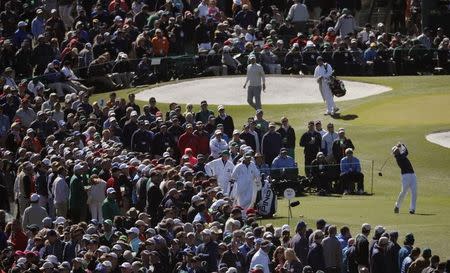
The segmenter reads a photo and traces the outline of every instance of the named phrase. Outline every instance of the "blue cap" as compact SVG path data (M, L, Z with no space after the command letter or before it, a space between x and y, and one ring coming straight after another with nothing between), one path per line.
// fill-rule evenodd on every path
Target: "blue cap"
M256 244L260 244L265 240L261 238L258 238L254 240L254 243Z

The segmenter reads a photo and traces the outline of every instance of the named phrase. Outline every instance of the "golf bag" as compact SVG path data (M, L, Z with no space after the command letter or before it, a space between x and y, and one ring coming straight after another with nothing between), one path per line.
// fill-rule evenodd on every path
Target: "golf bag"
M266 179L262 181L261 196L261 197L257 205L258 214L262 216L263 217L272 217L276 212L277 202L277 198L273 190L272 189L270 181Z
M346 93L346 89L344 84L342 80L337 79L337 77L333 75L333 76L330 77L329 86L331 91L333 95L337 97L341 97L345 95Z

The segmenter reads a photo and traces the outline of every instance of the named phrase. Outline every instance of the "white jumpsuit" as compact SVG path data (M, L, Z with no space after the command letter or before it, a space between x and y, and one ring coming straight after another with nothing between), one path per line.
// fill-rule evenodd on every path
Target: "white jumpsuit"
M224 194L229 195L230 193L230 184L229 182L231 178L232 172L235 166L229 159L224 165L222 158L218 158L218 159L213 160L205 165L205 171L208 176L212 177L216 177L218 184L224 193Z
M257 185L260 181L260 173L254 162L250 162L247 166L245 163L240 163L236 165L232 173L232 178L235 182L232 192L231 197L233 198L236 205L241 207L245 210L253 206L256 198L257 189Z
M327 109L326 114L334 114L336 107L335 103L334 102L332 93L329 87L329 79L333 72L332 68L329 64L325 63L324 65L320 66L318 65L315 69L314 73L314 77L319 80L319 89L321 93L322 97L326 103Z

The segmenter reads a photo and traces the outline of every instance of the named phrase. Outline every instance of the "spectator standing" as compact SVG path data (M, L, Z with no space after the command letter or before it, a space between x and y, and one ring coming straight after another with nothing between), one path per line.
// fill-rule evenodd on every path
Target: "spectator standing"
M291 7L290 7L286 20L292 22L296 31L296 32L300 32L305 33L307 29L306 28L306 24L309 19L309 13L306 5L300 2L302 1L298 0L295 0Z
M262 139L261 152L264 155L266 164L270 165L271 166L274 160L278 155L282 147L282 140L281 135L277 132L275 131L276 127L275 123L269 123L269 131L264 135Z
M337 228L335 225L331 225L328 229L329 234L322 242L324 258L325 266L325 271L332 273L340 273L342 269L342 251L341 246L339 241L336 237L337 233Z
M307 257L309 249L309 241L306 235L306 230L307 224L303 221L301 221L297 224L296 229L296 233L290 242L290 247L294 249L296 255L299 259L302 264L305 265L307 264Z
M308 121L308 131L303 134L300 140L300 147L304 147L304 157L305 171L305 175L309 177L311 174L311 170L312 166L311 165L312 161L316 158L317 154L320 150L321 144L321 135L315 130L314 121Z
M281 125L279 129L277 131L280 135L282 139L282 147L287 149L288 153L288 155L294 159L295 159L295 152L296 138L295 131L289 123L289 121L287 117L282 117L281 120Z
M346 8L342 8L342 14L338 19L334 29L336 33L339 33L340 37L344 38L346 36L350 33L354 33L357 27L355 18L351 15L350 10Z
M39 195L35 193L31 195L30 200L30 206L25 209L23 214L22 221L22 225L23 229L25 229L30 225L36 225L39 227L43 226L42 225L42 220L46 217L48 216L46 209L45 209L39 205Z

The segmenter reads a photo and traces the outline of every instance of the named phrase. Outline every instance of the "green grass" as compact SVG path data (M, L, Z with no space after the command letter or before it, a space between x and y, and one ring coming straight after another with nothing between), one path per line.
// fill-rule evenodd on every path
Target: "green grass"
M368 78L350 77L345 79L391 86L392 91L375 96L339 103L343 116L357 115L355 119L345 120L322 116L324 106L320 104L278 105L264 105L266 119L277 121L283 116L287 116L292 126L296 129L297 137L304 131L308 120L321 119L323 124L333 122L336 128L345 127L347 134L356 146L355 156L365 160L374 160L375 169L374 184L374 196L319 197L315 196L300 197L301 205L293 209L292 227L300 219L305 220L310 227L314 227L316 219L322 218L339 226L349 225L354 235L358 232L362 223L367 222L373 225L382 224L389 230L398 230L403 237L407 232L414 232L418 246L433 248L433 252L450 259L450 250L446 244L450 236L450 150L426 141L424 136L431 132L450 129L450 76L424 76L420 77L378 77ZM383 177L377 177L378 169L389 154L391 147L400 140L408 145L410 156L418 178L419 190L416 216L407 214L409 196L405 199L401 212L397 215L393 213L393 206L400 188L400 176L398 167L392 159L383 170ZM234 117L236 127L244 123L248 117L254 114L250 106L227 106L227 112ZM274 219L264 220L263 223L272 223L277 226L287 223L287 202L280 199L278 203L278 214ZM363 161L366 174L365 190L370 190L370 162ZM140 91L142 89L130 89L118 92L119 96L125 97L128 93ZM296 156L299 165L303 164L302 151L297 147ZM93 96L92 101L108 97L105 93ZM167 104L159 104L160 109L167 110ZM202 98L195 98L199 103ZM197 104L193 109L199 109ZM142 106L146 102L139 102Z

